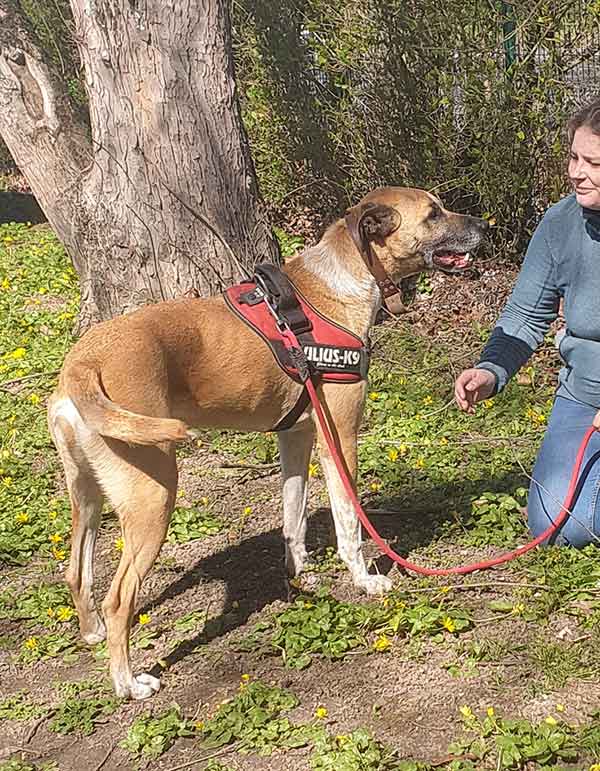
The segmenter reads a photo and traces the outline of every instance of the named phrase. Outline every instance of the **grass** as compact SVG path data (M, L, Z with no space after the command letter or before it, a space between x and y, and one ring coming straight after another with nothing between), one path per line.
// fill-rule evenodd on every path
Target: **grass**
M600 721L597 714L579 713L573 722L554 709L541 719L525 715L529 699L568 700L570 689L592 687L600 674L596 641L600 627L600 564L595 547L579 551L551 548L536 552L500 571L461 579L403 578L396 592L379 602L338 598L349 577L330 548L311 556L323 590L274 609L265 609L252 618L253 632L231 642L227 635L214 642L230 653L233 646L250 673L234 688L224 679L225 702L196 703L186 691L185 709L162 696L145 712L118 703L96 673L106 674L106 646L98 645L92 656L76 637L76 617L62 577L69 552L69 509L56 456L46 430L44 405L72 336L78 301L77 278L48 227L0 226L0 344L0 657L13 668L19 688L0 695L0 725L44 723L58 743L64 734L102 736L108 725L120 743L121 763L153 761L176 750L184 736L199 752L229 747L233 759L211 759L200 768L240 768L239 751L273 755L274 768L284 768L286 753L303 746L307 769L354 771L429 771L428 760L402 754L402 736L391 746L379 737L373 706L365 703L360 725L344 723L344 708L319 704L306 693L299 697L283 686L294 669L337 667L341 675L373 658L383 670L410 663L429 667L448 690L479 681L489 703L510 700L511 710L483 712L465 706L452 727L456 740L448 749L448 760L434 767L448 770L593 768L600 758ZM474 416L465 416L451 406L452 360L477 350L486 329L443 329L432 339L420 336L401 320L396 325L377 328L365 421L360 437L360 489L369 508L388 510L395 515L378 521L385 535L416 562L445 566L497 553L525 541L526 469L530 469L549 413L552 390L550 374L539 363L530 368L521 384L511 383L503 397L483 404ZM220 610L206 607L200 598L183 613L169 617L166 603L140 613L132 638L135 655L151 661L191 644L214 656L205 626ZM209 498L193 498L177 507L169 532L165 566L193 542L232 530L222 518L219 494L211 489ZM234 435L211 431L203 440L203 448L231 457L236 464L270 469L278 460L274 435ZM64 674L84 669L87 679L56 688L41 700L34 692L58 661ZM253 522L270 493L266 489L236 508L240 532L249 517ZM44 764L20 755L0 760L0 771L40 769ZM123 542L111 534L107 559L115 564ZM272 670L275 683L257 679L252 668ZM557 364L549 346L541 361ZM310 468L320 484L318 460Z

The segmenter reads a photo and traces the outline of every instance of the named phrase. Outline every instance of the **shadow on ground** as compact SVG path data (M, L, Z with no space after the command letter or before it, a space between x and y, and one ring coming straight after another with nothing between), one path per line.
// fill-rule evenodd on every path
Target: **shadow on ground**
M285 576L283 539L281 529L276 528L245 539L198 561L179 578L158 595L148 600L146 609L176 598L195 586L215 580L223 581L227 592L223 610L218 617L211 618L204 630L192 638L183 641L165 660L167 667L171 667L193 653L200 645L245 625L251 616L278 600L289 601L290 587ZM516 470L501 477L469 480L438 487L427 486L426 480L398 498L391 497L379 502L371 518L376 528L398 554L404 557L413 549L429 545L439 532L441 524L451 521L450 510L467 513L470 509L470 500L483 490L505 492L524 484L524 478ZM310 551L323 549L330 544L331 516L329 509L319 508L310 517L307 544ZM392 561L381 554L374 563L379 573L386 574L392 569Z

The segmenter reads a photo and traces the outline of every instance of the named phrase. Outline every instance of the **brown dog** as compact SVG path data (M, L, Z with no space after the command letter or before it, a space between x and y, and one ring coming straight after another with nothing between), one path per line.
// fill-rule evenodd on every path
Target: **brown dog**
M188 438L188 427L219 427L250 431L270 430L292 409L303 389L278 367L265 343L228 310L221 296L204 300L184 299L156 304L93 327L78 341L65 360L59 384L49 403L49 428L63 463L72 506L73 531L70 563L66 577L75 602L82 636L91 645L107 635L112 679L118 696L145 699L159 689L159 680L145 673L134 677L130 666L129 635L138 592L164 541L175 500L178 476L174 442ZM479 244L487 227L485 221L447 211L434 196L416 189L384 188L372 192L329 228L319 243L285 264L285 271L299 290L320 312L365 340L381 302L381 293L362 252L366 248L394 281L433 267L465 267L468 252ZM278 433L283 483L283 526L288 574L300 574L307 559L305 544L308 464L316 433L336 530L339 554L348 567L355 585L370 593L385 592L392 584L386 576L368 574L362 554L359 524L308 407L291 429ZM363 381L354 384L322 383L318 390L351 476L356 477L357 439L367 384ZM102 607L106 628L96 608L93 595L93 554L104 495L120 517L124 541L122 558Z

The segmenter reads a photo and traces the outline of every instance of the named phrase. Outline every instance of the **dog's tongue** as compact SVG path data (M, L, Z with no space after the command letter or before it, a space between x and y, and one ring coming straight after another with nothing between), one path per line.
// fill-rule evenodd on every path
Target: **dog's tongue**
M434 262L441 267L446 267L461 268L466 267L469 263L469 255L450 252L445 252L443 253L439 253L434 256Z

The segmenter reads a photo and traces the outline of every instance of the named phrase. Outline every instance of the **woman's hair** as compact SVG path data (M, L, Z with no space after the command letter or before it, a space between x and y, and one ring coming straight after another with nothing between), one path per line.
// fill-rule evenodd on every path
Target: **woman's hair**
M571 116L567 123L567 136L570 145L572 143L575 132L580 128L584 126L590 128L593 133L600 136L600 99L597 99L581 108Z

